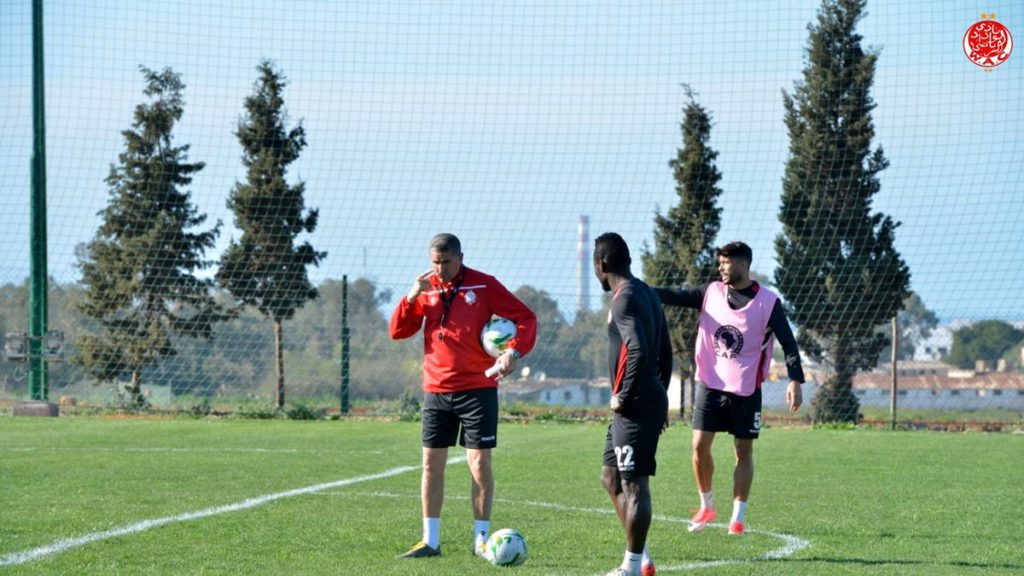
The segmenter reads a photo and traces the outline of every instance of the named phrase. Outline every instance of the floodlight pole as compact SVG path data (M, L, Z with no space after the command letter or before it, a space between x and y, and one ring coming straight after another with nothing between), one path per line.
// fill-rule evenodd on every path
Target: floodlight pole
M43 56L44 39L43 30L43 0L32 0L33 14L32 34L33 42L33 152L31 160L30 247L29 334L28 344L29 382L30 398L34 400L44 401L48 399L47 366L42 353L43 340L47 329L47 245L45 135L44 63Z
M343 275L342 294L341 331L341 391L340 389L341 414L348 414L350 410L349 399L349 381L350 377L349 364L349 352L350 336L347 321L348 299L348 290L347 275Z

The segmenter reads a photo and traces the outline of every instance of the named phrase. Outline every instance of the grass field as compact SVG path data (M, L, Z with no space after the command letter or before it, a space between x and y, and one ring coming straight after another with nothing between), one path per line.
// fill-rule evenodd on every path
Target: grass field
M284 421L109 419L90 418L20 419L1 417L0 430L0 576L31 574L433 574L602 575L620 562L625 541L598 478L604 427L599 424L502 424L495 462L497 493L492 528L515 527L527 535L530 559L520 568L498 569L470 556L469 476L464 463L450 465L442 524L443 558L410 561L393 558L420 537L418 423L370 421ZM768 429L756 445L757 474L747 519L751 534L728 538L722 525L689 535L684 523L696 501L689 461L689 428L676 424L663 437L658 475L652 482L656 518L648 541L661 574L1024 574L1024 526L1021 503L1024 492L1024 436L1007 434L947 434L858 430ZM718 503L727 515L732 464L727 437L716 446Z

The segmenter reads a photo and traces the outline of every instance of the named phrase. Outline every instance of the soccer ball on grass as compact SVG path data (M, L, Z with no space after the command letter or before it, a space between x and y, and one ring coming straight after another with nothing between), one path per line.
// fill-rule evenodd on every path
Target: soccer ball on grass
M485 557L493 564L497 566L517 566L523 564L527 558L528 550L527 543L523 536L515 529L505 528L492 533L488 539L485 550Z

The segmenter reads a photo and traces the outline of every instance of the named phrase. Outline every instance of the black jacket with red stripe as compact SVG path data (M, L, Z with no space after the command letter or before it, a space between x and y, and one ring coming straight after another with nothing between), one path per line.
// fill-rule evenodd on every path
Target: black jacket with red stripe
M617 289L612 298L608 324L610 369L612 385L612 394L618 396L622 405L622 413L628 415L651 405L661 405L666 402L672 367L672 352L667 322L657 295L648 285L636 278L632 278Z

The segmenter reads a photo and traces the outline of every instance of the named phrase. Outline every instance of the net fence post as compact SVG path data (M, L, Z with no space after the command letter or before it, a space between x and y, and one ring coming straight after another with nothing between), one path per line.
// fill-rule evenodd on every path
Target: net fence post
M349 382L350 378L349 363L349 352L350 336L347 321L348 299L348 288L347 275L343 275L342 280L342 300L341 323L341 367L340 410L343 415L348 415L350 410L349 397Z
M43 57L44 38L43 21L43 0L32 0L32 63L33 149L31 161L30 254L29 335L28 341L29 355L29 391L31 400L44 401L48 399L47 366L42 354L43 338L47 329L47 294L48 276L47 267L45 133L45 106L44 85L45 71Z
M897 403L898 381L898 372L897 368L898 360L899 334L899 329L898 314L893 316L892 321L892 341L891 364L890 414L890 422L891 428L895 430L897 426Z

